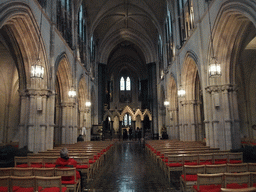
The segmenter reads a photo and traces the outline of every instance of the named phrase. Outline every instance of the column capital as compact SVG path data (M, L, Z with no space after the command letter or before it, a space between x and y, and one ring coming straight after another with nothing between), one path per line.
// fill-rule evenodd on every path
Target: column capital
M20 96L24 97L37 96L44 96L48 97L52 95L56 95L55 94L52 90L46 89L23 89L25 90L21 90L19 91L20 95Z
M225 92L236 91L238 90L238 86L234 84L225 84L223 85L212 85L205 88L205 89L208 93L221 92Z

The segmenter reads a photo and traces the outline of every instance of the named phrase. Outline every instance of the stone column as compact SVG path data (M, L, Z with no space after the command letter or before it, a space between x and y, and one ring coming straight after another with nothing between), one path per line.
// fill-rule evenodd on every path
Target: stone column
M47 100L47 117L46 117L48 120L47 126L48 125L46 133L46 150L53 149L54 145L53 140L54 142L54 126L55 128L54 119L54 112L55 100L55 96L51 91Z
M28 137L27 139L28 133L27 127L28 107L28 97L25 93L21 93L21 104L20 121L19 129L20 137L19 144L19 148L23 148L24 146L28 145Z
M68 116L67 111L67 105L63 103L62 104L62 115L61 120L62 118L61 134L61 144L67 144L66 137L66 130L68 129L67 124L67 114Z
M110 124L110 128L111 136L111 140L112 140L114 132L113 128L114 130L113 125L113 121L111 119Z
M119 142L122 138L122 121L119 121Z
M38 151L36 150L35 139L35 135L37 131L36 124L36 95L34 94L30 94L30 100L29 98L30 104L30 109L28 129L28 150L31 151Z

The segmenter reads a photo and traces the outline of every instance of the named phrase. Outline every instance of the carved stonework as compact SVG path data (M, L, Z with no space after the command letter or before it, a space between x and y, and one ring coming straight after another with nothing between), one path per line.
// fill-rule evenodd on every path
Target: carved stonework
M205 88L208 93L217 92L227 92L236 91L238 90L238 86L237 85L227 84L225 85L215 85L209 86Z

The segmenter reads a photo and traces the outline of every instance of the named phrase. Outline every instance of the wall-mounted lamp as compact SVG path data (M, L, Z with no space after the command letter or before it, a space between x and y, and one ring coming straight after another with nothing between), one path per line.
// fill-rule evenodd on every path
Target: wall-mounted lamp
M85 104L86 107L91 107L91 102L89 101L88 100Z
M178 97L180 97L180 98L185 96L186 93L184 89L179 89L178 92Z
M76 92L74 88L72 86L71 89L68 93L68 95L71 99L72 98L76 97Z
M164 106L167 106L165 107L169 106L170 102L166 100L164 102Z

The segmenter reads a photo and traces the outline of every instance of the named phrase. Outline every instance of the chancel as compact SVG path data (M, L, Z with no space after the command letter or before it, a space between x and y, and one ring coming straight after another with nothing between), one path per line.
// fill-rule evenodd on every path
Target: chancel
M222 174L216 176L215 190L224 191L230 188L248 188L256 187L256 178L254 184L253 164L255 160L256 130L256 0L84 0L0 0L0 190L11 191L16 187L25 188L30 187L32 191L42 191L48 188L56 187L63 191L107 190L112 191L197 191L207 189L206 182L212 180L203 174ZM67 154L63 160L67 173L56 167L56 161L60 156L60 151L65 149ZM208 172L208 165L225 164L225 171ZM241 169L243 179L234 179L230 169ZM235 185L231 185L228 178L241 181ZM37 176L47 176L51 179L45 181ZM32 177L28 179L15 177L20 175ZM228 164L244 164L234 168ZM185 177L192 174L192 182ZM24 168L24 172L20 173L17 167ZM67 164L72 158L72 165ZM220 170L217 165L214 170ZM222 179L218 184L217 179Z

